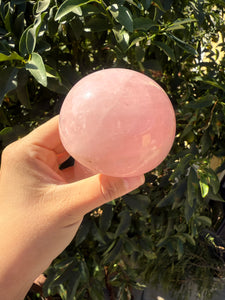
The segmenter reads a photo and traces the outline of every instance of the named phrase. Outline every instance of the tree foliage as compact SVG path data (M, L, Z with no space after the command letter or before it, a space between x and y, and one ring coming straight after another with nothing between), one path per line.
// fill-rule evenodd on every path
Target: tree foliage
M146 176L146 183L136 191L105 205L86 215L76 237L68 247L52 264L46 272L47 280L43 290L45 295L59 294L62 299L104 299L106 293L110 294L111 299L131 299L133 288L142 288L149 281L179 293L179 299L187 297L189 288L193 283L198 284L199 295L210 296L219 279L224 277L224 262L220 259L212 256L206 243L198 238L205 227L216 232L223 216L222 207L223 200L219 193L219 182L218 175L225 168L225 122L224 28L223 12L225 5L224 0L153 0L38 0L18 0L6 1L0 0L0 133L1 149L14 140L24 135L41 123L58 113L64 97L74 83L84 76L94 71L111 67L121 67L133 69L144 73L156 80L165 90L169 96L176 112L177 124L177 132L174 145L166 160L157 168ZM213 47L213 43L220 41L219 48ZM215 167L214 160L220 161Z

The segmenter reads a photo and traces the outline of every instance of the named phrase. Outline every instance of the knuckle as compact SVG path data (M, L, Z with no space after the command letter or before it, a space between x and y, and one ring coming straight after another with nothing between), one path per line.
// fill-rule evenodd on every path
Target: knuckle
M120 185L118 181L111 177L108 177L100 175L99 174L100 178L100 182L101 194L105 201L108 202L115 199L119 193L120 187Z
M2 160L6 161L14 159L12 158L15 157L17 151L16 150L17 146L16 148L18 142L16 142L18 141L14 142L5 147L2 153Z

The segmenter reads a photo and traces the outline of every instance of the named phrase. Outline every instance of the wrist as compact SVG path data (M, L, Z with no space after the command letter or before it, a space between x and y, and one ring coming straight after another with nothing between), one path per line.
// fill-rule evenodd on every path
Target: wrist
M33 282L37 277L43 270L37 262L40 254L32 241L29 237L24 234L22 228L17 228L11 224L5 225L10 222L4 222L4 231L0 231L0 240L2 241L0 247L0 267L0 299L9 300L23 300L33 283Z

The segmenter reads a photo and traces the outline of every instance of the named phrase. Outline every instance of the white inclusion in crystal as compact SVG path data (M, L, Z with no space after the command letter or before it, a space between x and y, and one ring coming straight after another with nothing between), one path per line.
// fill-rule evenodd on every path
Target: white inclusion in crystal
M85 94L85 98L87 99L91 98L92 94L90 91L87 91Z
M150 133L146 134L142 137L142 146L145 147L149 146L152 142Z

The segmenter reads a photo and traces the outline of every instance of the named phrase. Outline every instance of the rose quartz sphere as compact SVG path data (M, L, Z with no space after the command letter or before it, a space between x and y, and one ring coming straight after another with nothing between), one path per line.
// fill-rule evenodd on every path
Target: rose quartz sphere
M174 141L176 124L175 119L175 114L171 103L167 95L161 87L154 81L141 73L132 70L115 68L95 72L81 79L69 92L65 99L61 109L59 128L62 143L69 154L77 161L84 166L96 173L101 173L112 176L121 177L129 177L143 174L153 169L157 166L165 159L169 152Z

